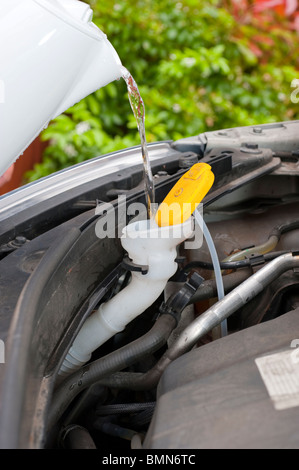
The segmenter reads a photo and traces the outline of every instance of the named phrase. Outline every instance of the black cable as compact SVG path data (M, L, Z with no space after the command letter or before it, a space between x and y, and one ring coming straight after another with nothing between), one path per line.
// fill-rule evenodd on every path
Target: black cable
M220 262L220 268L224 270L234 269L238 269L250 266L252 265L252 261L254 257L250 258L246 258L243 260L236 261ZM209 270L214 270L213 263L197 260L191 262L187 264L180 270L180 274L190 270L194 268L201 268ZM289 253L290 250L286 251L281 251L268 253L261 256L265 262L270 261L274 259L283 254Z
M134 428L138 428L139 429L149 424L153 416L154 411L154 407L146 409L130 418L130 426Z
M153 410L155 406L156 402L146 402L142 403L139 402L135 403L127 403L117 404L103 405L96 407L96 414L102 416L119 414L138 413L142 411L149 410Z

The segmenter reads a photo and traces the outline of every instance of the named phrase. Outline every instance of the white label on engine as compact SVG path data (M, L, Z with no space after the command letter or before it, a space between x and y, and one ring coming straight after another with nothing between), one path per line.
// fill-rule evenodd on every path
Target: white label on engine
M289 350L254 359L258 368L270 397L276 410L281 410L294 407L299 406L299 365L297 350Z

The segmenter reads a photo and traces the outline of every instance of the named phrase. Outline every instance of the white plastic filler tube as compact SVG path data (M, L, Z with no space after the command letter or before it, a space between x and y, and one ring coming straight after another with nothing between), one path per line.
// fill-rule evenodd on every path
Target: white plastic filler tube
M123 230L121 241L123 247L127 252L130 259L138 265L149 266L146 274L133 271L130 284L108 301L100 306L98 310L89 317L83 325L62 364L59 375L67 375L83 365L90 359L93 351L94 351L117 333L122 331L129 323L153 304L163 291L169 278L174 275L177 269L176 257L177 253L176 247L193 234L194 224L193 218L189 218L185 223L170 226L158 227L153 221L147 220L137 222L127 225Z

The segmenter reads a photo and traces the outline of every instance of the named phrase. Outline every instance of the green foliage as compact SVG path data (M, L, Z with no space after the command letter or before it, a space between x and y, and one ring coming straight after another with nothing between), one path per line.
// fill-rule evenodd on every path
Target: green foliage
M89 0L94 12L94 21L106 34L118 53L124 66L131 72L137 83L145 104L146 134L148 142L169 139L174 140L214 129L265 123L299 118L299 106L290 102L291 81L297 77L299 40L297 34L281 24L261 26L256 18L247 18L243 23L222 6L230 2L211 0L153 0ZM55 119L41 135L42 139L50 142L45 152L43 162L28 174L28 179L33 180L65 167L108 152L140 144L136 123L128 100L125 82L121 79L112 83L90 95Z

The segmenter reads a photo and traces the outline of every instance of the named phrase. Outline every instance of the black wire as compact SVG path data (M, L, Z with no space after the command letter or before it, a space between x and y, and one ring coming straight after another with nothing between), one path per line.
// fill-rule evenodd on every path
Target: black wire
M156 402L149 402L141 403L137 402L139 403L128 403L118 404L102 405L97 407L96 410L96 414L99 415L103 415L101 416L107 415L124 414L141 412L142 411L149 410L153 411L153 410L155 406Z
M228 269L238 269L250 266L254 257L250 258L245 258L244 260L234 261L220 262L220 268L225 270ZM210 262L206 262L197 260L189 263L184 266L180 271L180 273L184 273L189 271L194 268L201 268L209 270L214 270L214 265ZM261 261L263 257L265 262L275 259L279 256L290 252L290 250L286 251L281 251L268 253L262 256Z
M272 236L276 236L279 240L281 235L288 232L299 228L299 220L294 220L296 221L286 222L281 224L274 227L269 235L269 239ZM214 270L214 267L212 263L200 261L192 261L183 267L179 272L176 280L183 280L183 274L194 268L201 268L210 270ZM220 269L237 269L249 266L253 263L252 262L254 255L251 259L247 258L243 260L222 262L220 264ZM263 256L264 262L269 261L281 255L290 252L288 251L284 251L268 253Z

